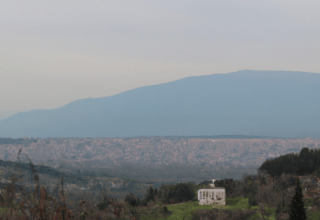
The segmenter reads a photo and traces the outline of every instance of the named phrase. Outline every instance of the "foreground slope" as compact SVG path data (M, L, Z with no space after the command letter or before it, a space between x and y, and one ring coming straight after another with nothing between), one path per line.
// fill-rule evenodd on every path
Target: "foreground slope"
M111 137L167 135L215 135L232 134L295 137L299 136L320 137L320 74L312 73L276 71L240 71L235 73L223 74L218 74L196 77L191 77L168 83L140 88L121 93L117 95L103 98L79 100L59 108L50 110L36 110L17 114L0 121L0 137Z

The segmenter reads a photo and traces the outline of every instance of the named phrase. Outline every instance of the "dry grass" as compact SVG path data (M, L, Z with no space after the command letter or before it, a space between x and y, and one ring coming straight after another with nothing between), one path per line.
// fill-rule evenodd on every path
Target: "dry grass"
M101 210L94 204L93 204L88 201L80 201L79 204L67 204L64 189L63 176L61 179L59 196L54 196L49 194L45 186L41 186L37 172L32 162L30 160L30 168L33 178L34 183L27 187L23 185L23 180L19 170L16 174L10 177L10 183L6 184L2 189L2 192L0 200L0 219L5 220L69 220L80 220L119 219L124 214L122 203L115 199L111 199L105 209Z

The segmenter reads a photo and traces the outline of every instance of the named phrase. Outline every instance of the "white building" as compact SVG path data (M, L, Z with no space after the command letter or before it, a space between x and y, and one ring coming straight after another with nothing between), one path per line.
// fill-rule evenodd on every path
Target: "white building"
M208 184L213 188L207 189L199 189L198 191L198 195L199 205L208 205L212 204L221 205L226 205L225 196L226 196L225 189L226 188L219 187L215 187L214 182L215 181L214 179L212 184Z

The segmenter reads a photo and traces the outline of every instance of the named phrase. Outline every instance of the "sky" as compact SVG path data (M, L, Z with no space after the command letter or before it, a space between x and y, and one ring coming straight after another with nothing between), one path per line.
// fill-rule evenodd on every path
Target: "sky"
M138 87L163 83L187 77L230 72L247 69L260 70L285 70L313 72L320 73L320 12L320 1L314 0L303 1L297 0L156 0L149 1L137 0L119 0L115 1L101 0L57 0L53 1L35 0L1 0L0 5L0 119L14 113L34 109L50 109L59 107L77 99L105 97Z

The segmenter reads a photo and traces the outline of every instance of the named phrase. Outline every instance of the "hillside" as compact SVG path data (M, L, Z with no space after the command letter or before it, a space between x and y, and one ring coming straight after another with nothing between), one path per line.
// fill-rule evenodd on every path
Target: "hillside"
M144 136L162 136L175 135L179 136L196 135L243 135L293 137L319 137L320 123L320 86L320 74L299 72L271 71L251 71L247 70L226 74L216 74L205 76L187 78L164 84L143 87L125 92L109 97L79 100L58 108L50 110L36 110L28 112L19 113L8 118L0 120L0 137L121 137Z
M283 173L289 174L304 175L309 175L317 171L320 167L320 149L313 149L303 148L298 155L293 153L284 155L282 156L267 160L261 165L259 169L265 171L273 176L279 176Z
M45 186L52 194L58 186L58 189L63 176L63 179L65 192L67 193L69 201L75 200L77 203L81 197L91 196L93 200L99 201L102 192L107 194L115 198L122 198L130 193L134 193L140 196L143 196L148 187L161 185L164 182L158 182L142 181L99 175L95 175L95 173L83 172L67 172L62 169L56 169L48 166L40 165L34 165L34 169L33 173L38 175L40 185ZM7 161L0 160L0 192L7 185L10 183L13 176L19 176L20 178L18 182L20 185L28 188L32 188L31 185L37 185L37 180L33 178L30 163Z

